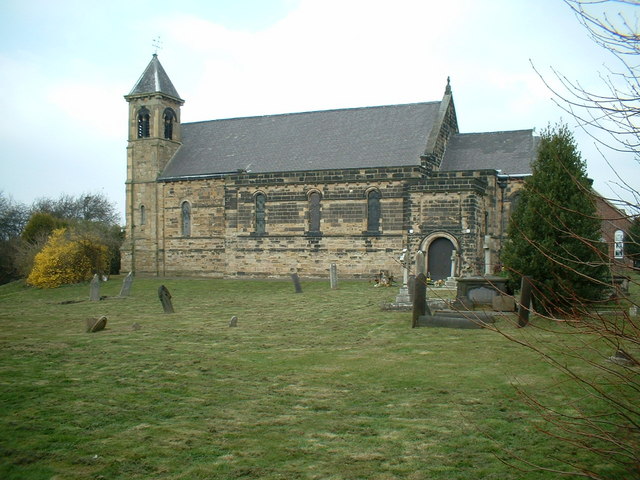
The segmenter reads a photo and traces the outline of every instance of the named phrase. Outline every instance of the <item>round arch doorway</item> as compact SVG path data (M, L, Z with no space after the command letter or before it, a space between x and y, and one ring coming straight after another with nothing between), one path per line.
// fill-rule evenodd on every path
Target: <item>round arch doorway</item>
M432 280L443 280L455 275L457 268L455 257L458 250L458 243L454 236L444 232L440 232L430 235L424 239L420 248L425 254L425 263L426 271Z

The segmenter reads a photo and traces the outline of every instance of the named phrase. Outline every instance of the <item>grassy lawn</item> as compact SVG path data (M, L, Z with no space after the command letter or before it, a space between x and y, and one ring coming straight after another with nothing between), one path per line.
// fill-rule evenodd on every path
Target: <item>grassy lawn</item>
M530 469L514 455L553 469L564 459L577 460L586 455L537 432L540 423L516 395L514 382L559 408L567 408L559 388L580 394L534 353L488 330L410 329L411 313L381 311L379 304L393 300L398 289L374 288L366 282L341 282L338 290L330 290L328 281L303 282L304 293L296 295L290 281L268 281L135 278L131 298L65 304L61 301L89 299L88 284L40 291L16 283L0 287L0 478L5 479L434 479L549 479L555 475ZM553 333L534 328L516 330L506 318L498 322L506 333L551 342ZM172 295L176 314L164 315L156 291L164 283ZM107 315L107 330L85 334L86 317ZM114 297L120 290L121 276L104 283L100 294ZM227 326L232 315L238 315L238 328ZM603 461L584 457L586 463Z

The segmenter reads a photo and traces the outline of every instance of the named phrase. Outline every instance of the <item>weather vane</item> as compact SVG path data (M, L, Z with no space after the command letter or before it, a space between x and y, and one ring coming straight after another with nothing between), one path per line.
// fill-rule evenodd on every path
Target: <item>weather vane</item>
M154 55L157 55L159 49L162 49L162 43L161 38L162 37L158 36L154 38L152 42L152 45L154 49Z

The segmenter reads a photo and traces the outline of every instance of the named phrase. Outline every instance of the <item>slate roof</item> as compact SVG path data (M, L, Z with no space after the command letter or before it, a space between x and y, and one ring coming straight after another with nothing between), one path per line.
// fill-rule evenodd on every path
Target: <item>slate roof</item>
M480 133L456 134L450 138L440 169L442 171L473 170L488 169L501 170L501 174L512 175L531 174L531 162L535 159L538 137L533 137L533 129L512 131Z
M182 144L161 175L161 180L236 172L240 169L256 173L371 167L386 167L420 165L420 156L424 154L428 137L437 119L440 101L433 102L312 112L219 120L181 124Z
M159 61L156 54L153 54L152 59L141 76L131 91L126 97L140 94L159 93L163 93L178 100L182 101L179 95Z

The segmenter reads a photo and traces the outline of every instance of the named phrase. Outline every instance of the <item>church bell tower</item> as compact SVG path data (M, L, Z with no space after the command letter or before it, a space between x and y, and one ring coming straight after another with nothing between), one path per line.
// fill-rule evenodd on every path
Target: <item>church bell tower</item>
M161 242L163 228L161 187L156 181L181 144L180 109L184 102L180 97L158 59L156 53L129 94L124 97L129 104L126 195L126 238L122 248L122 270L157 275L161 274L163 246Z

